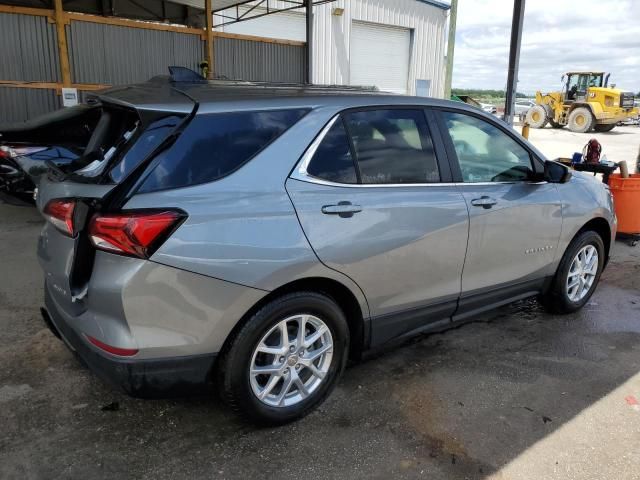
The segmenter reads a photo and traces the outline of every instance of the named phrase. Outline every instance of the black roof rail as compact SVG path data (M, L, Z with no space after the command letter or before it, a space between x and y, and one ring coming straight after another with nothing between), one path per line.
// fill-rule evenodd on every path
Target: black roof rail
M174 83L196 83L223 86L248 86L278 88L294 88L303 89L309 91L320 91L327 92L331 91L342 92L380 92L376 86L333 85L325 85L290 82L278 82L232 79L222 75L217 75L213 80L208 80L196 72L186 67L176 66L168 66L170 74L169 80ZM151 82L160 82L165 81L166 77L158 76L148 80Z

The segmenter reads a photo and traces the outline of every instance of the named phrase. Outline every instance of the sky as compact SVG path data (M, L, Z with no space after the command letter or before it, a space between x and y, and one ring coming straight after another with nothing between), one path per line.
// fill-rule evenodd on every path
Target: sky
M574 70L591 70L611 72L610 82L627 91L640 92L640 0L527 0L526 4L520 62L518 91L530 94L539 89L546 91L560 89L560 78L564 72ZM452 87L459 88L502 89L506 86L511 23L513 10L513 0L459 0Z

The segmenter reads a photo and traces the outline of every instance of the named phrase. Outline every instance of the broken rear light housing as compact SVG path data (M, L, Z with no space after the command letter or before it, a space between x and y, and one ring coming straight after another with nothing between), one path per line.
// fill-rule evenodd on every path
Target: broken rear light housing
M95 214L91 220L89 227L89 237L93 246L97 249L116 254L148 259L157 249L178 227L186 219L186 215L183 211L167 210L145 210L147 211L124 212L116 214Z
M65 199L55 199L48 202L43 211L45 218L64 234L70 237L73 237L75 233L74 228L74 220L73 220L76 204L75 200Z

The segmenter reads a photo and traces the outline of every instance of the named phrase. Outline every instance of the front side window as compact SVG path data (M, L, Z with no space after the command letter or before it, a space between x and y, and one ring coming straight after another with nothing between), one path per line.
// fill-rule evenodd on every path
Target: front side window
M140 192L147 192L171 188L177 188L215 181L237 170L303 117L309 111L305 109L294 109L290 110L254 111L209 114L196 116L178 138L172 147L159 155L155 166L140 188Z
M525 181L532 178L534 173L529 152L514 139L497 127L480 118L464 114L448 112L443 112L444 118L457 155L464 183Z
M352 141L362 184L407 184L440 182L440 177L435 152L428 130L424 112L419 109L383 109L348 113L343 116Z

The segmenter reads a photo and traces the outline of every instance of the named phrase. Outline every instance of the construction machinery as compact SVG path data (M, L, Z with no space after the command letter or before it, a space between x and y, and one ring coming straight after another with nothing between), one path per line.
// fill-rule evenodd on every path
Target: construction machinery
M562 90L548 93L536 92L536 105L527 111L526 120L531 127L542 128L548 123L554 128L561 128L566 125L571 131L583 133L593 130L597 132L607 132L613 129L618 122L622 122L638 115L638 109L634 107L634 94L617 89L614 85L608 86L609 74L602 72L569 72L562 76Z

